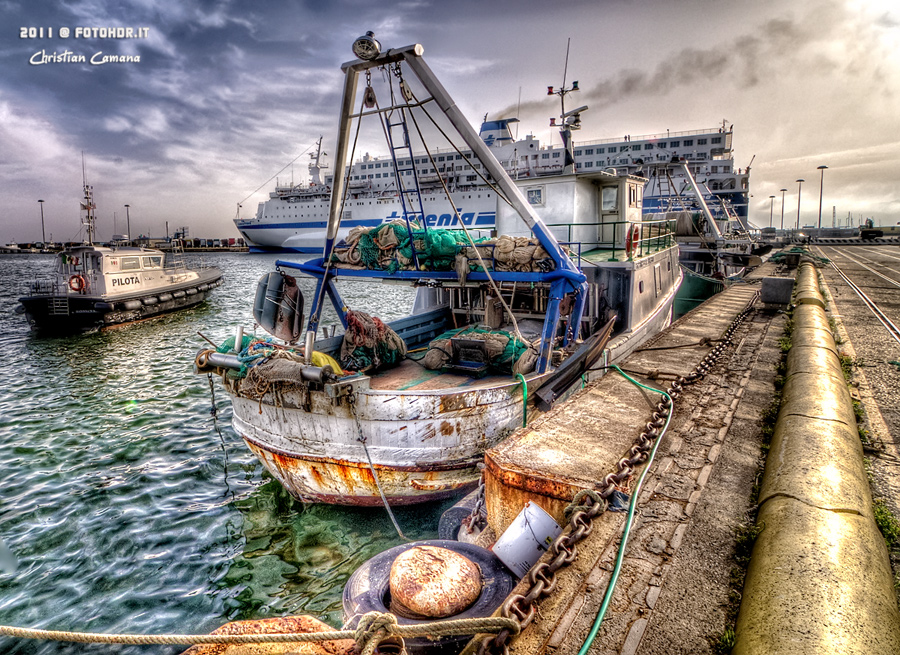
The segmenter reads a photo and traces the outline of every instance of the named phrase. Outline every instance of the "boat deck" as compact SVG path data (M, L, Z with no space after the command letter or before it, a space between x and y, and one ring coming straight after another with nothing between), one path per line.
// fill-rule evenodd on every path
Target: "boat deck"
M407 358L399 365L390 369L376 373L371 376L370 388L374 390L387 391L402 391L414 389L418 391L433 390L490 385L512 381L511 375L489 375L479 378L463 374L427 369L419 363L411 359Z
M643 252L636 252L629 256L626 250L622 248L597 248L581 254L581 259L596 264L602 264L612 262L616 262L625 263L638 260L656 253L671 246L660 244L661 245L650 248L644 247Z

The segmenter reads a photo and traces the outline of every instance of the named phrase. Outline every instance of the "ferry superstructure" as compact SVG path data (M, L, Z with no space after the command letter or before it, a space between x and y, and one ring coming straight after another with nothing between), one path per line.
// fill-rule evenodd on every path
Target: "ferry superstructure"
M607 171L621 175L638 174L649 180L644 192L644 213L660 213L671 209L672 198L694 193L681 165L687 165L717 220L746 220L749 194L749 168L736 168L733 149L733 127L723 121L721 127L579 142L574 143L575 169L580 172ZM479 164L469 164L472 152L448 149L394 160L389 156L364 156L352 164L348 182L348 198L340 237L346 236L353 227L371 227L400 218L405 215L396 183L396 170L416 166L425 222L432 227L459 227L443 188L445 184L464 224L486 235L496 228L497 194L487 183L488 177ZM276 185L268 200L260 203L253 218L235 218L235 224L252 252L281 251L321 253L334 175L326 175L320 139L310 165L310 182L301 184ZM538 179L563 173L566 151L563 145L543 145L531 134L516 140L510 127L518 118L483 120L479 135L514 180Z

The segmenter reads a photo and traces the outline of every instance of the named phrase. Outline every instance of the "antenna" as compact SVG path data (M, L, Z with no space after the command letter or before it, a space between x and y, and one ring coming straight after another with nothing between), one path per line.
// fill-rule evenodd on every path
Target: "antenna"
M84 151L82 151L83 186L84 194L84 202L81 207L86 213L84 225L86 230L87 242L91 246L93 243L94 227L95 217L93 211L96 207L93 200L93 196L92 187L89 186L86 181L85 162Z
M569 174L575 172L574 145L570 132L581 127L580 112L587 110L588 106L582 106L566 113L565 106L565 98L568 93L579 91L578 81L573 81L571 87L566 87L567 72L571 38L567 42L567 46L562 87L556 91L553 86L548 86L548 95L556 95L560 97L561 106L560 121L558 125L555 118L550 119L551 127L559 126L565 153L565 159L563 167L563 174Z

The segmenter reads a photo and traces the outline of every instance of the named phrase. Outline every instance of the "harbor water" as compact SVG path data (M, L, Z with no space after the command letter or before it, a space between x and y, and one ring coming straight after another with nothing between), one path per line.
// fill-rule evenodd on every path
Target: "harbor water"
M276 255L203 254L203 262L222 268L226 282L201 307L107 331L65 338L33 337L23 317L12 312L29 281L54 265L52 255L0 255L0 347L4 361L0 393L0 625L109 633L206 633L228 621L307 613L339 628L342 585L357 567L376 553L401 543L385 510L308 505L293 501L264 471L231 427L231 406L219 383L192 373L193 355L206 344L197 331L219 344L233 334L240 323L248 334L253 331L252 304L258 277L273 269ZM346 304L389 320L407 314L412 305L412 291L403 287L357 283L340 285ZM183 647L105 646L0 639L3 654L112 653L179 654ZM438 518L450 502L394 510L401 527L410 538L436 538ZM309 299L313 287L298 277ZM197 263L201 256L187 256L188 264ZM336 323L333 313L324 323Z

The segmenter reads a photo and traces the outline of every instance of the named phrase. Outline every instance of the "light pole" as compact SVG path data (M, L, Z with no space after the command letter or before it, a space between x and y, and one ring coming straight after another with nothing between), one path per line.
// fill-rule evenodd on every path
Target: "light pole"
M797 179L796 181L798 184L798 203L797 218L796 229L799 230L800 226L800 213L801 201L802 183L806 180L802 179Z
M774 201L775 197L774 195L770 195L770 222L769 227L772 227L773 221L773 215Z
M821 165L816 168L821 171L820 180L820 190L819 209L818 224L818 228L821 229L821 225L822 205L823 192L824 170L828 168L826 165Z
M44 220L44 216L43 205L44 201L43 198L38 200L39 204L41 213L42 233L42 247L46 247L45 227Z
M785 188L780 189L782 194L781 213L781 230L784 231L784 208L785 194L788 190Z
M128 204L123 205L126 209L127 231L129 244L131 244L133 240L130 228L130 211L129 213L130 205Z

